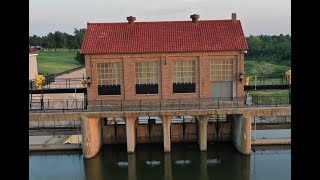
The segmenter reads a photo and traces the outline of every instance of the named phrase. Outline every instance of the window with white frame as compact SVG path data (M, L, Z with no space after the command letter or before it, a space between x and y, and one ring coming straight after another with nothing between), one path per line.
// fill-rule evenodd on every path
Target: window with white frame
M194 93L195 91L195 61L193 60L189 60L185 61L174 61L173 64L173 93Z
M120 63L99 63L97 64L98 82L98 94L101 95L119 95L121 94L120 85Z
M135 63L136 81L136 94L158 94L158 80L159 66L159 62L157 61L153 61L155 62L137 62Z

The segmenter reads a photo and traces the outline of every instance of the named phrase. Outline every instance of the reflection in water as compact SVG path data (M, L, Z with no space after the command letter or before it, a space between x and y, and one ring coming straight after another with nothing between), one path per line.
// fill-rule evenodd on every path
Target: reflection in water
M97 156L88 160L84 160L81 154L65 154L65 152L61 155L46 155L30 154L29 158L30 162L30 179L52 179L101 180L105 179L116 180L120 179L139 180L177 180L181 179L186 180L190 179L195 180L206 180L213 179L217 180L221 179L226 180L243 180L256 179L290 179L290 158L291 150L283 148L267 150L262 147L258 147L253 151L251 156L242 155L234 148L232 144L217 144L208 146L208 152L199 152L197 144L188 144L186 145L172 145L172 153L163 153L163 149L161 145L149 146L151 145L138 145L135 153L127 154L125 147L113 146L104 146ZM273 148L269 146L264 148Z
M191 163L191 161L189 160L177 160L176 159L175 164L180 165L190 165Z

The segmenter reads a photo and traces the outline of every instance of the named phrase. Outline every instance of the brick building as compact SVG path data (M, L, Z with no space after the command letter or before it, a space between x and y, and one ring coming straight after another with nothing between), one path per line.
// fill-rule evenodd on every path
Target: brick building
M240 21L236 19L236 14L233 12L231 20L199 20L200 16L195 14L190 16L191 20L187 21L138 22L134 16L127 17L128 22L120 23L88 23L81 51L85 56L86 73L91 82L87 89L89 104L93 100L120 100L153 99L177 99L222 97L225 101L229 101L236 97L244 97L244 85L240 78L244 71L244 54L248 48Z

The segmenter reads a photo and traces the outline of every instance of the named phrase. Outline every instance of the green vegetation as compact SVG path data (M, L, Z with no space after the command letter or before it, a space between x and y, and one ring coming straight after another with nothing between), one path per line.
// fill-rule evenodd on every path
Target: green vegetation
M34 35L29 37L29 44L32 46L41 46L45 48L52 48L56 51L57 48L77 49L80 49L82 45L83 40L86 29L82 28L83 29L75 29L74 31L74 35L70 35L66 33L63 33L59 31L55 31L54 33L50 32L47 36L43 36L41 37Z
M271 95L279 96L277 95L281 96L284 96L289 95L289 90L261 90L257 91L251 90L252 91L248 91L248 93L254 96L255 95L262 96L260 95L273 96Z
M37 52L38 56L37 57L38 67L38 71L40 75L54 74L59 73L81 66L78 61L75 60L76 55L77 51L73 51L69 52L68 50L64 49L57 49L57 51L47 51Z
M280 34L279 36L269 36L265 35L255 36L250 35L252 36L246 38L249 48L248 52L245 57L246 62L247 61L256 61L261 62L261 61L277 65L291 66L291 36L287 35L283 36L285 35Z
M263 61L250 61L245 59L245 74L249 75L253 75L258 74L256 75L274 74L284 74L288 69L292 69L291 68L290 66L275 64L270 63Z
M261 90L259 91L248 91L250 92L248 93L252 95L252 102L255 106L257 104L260 105L286 105L290 103L289 98L289 90Z
M291 68L291 36L285 35L280 34L279 36L269 36L265 35L255 36L251 36L246 38L249 48L248 52L245 56L245 74L249 74L251 75L256 74L260 75L269 74L283 74L287 70Z
M79 64L84 65L85 63L85 59L83 54L80 54L80 52L77 52L76 55L75 59Z

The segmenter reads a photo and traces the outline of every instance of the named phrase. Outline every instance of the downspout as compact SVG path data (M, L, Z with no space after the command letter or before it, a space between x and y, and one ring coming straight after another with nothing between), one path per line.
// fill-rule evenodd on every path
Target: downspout
M123 91L123 100L125 100L125 82L124 77L125 79L124 72L124 58L122 58L122 77ZM121 88L121 85L120 86Z
M200 61L201 59L199 55L198 62L198 74L197 72L198 79L198 83L197 87L198 85L198 90L199 98L200 100L200 92L201 94L200 88L201 84L200 86Z
M163 98L163 94L162 83L162 69L163 61L163 57L161 57L160 60L160 91L161 89L160 100L164 99Z

